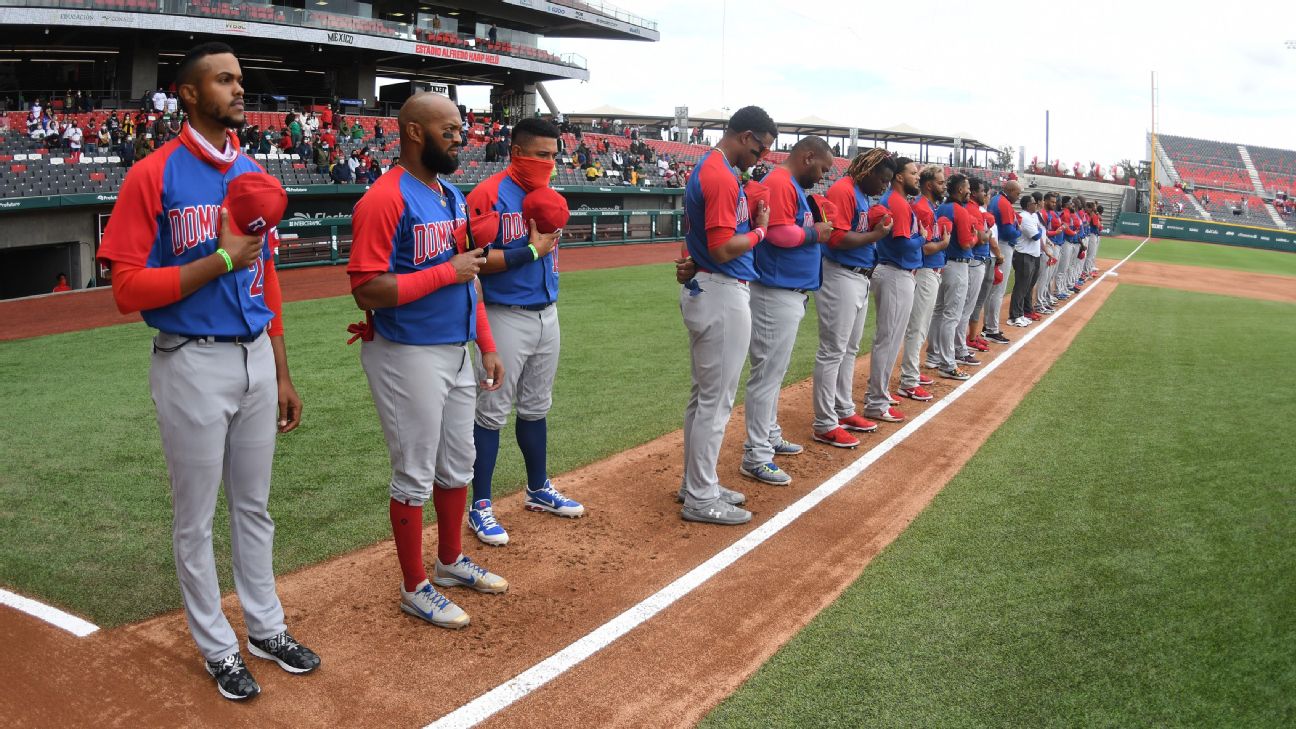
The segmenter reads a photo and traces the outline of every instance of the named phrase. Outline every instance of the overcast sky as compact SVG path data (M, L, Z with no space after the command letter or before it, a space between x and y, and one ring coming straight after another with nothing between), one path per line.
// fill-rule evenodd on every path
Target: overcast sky
M1296 10L1296 3L1105 1L1066 3L869 2L744 0L614 0L622 8L658 22L661 42L545 39L546 49L585 55L592 80L554 82L547 85L563 112L579 111L606 104L644 113L670 115L678 104L693 111L758 104L780 121L815 115L839 124L878 128L904 123L938 134L965 132L991 145L1025 147L1027 158L1044 155L1044 110L1051 110L1050 155L1066 162L1095 160L1105 167L1125 157L1137 160L1146 157L1143 140L1150 123L1150 72L1157 71L1160 89L1159 132L1296 149L1296 46ZM1015 14L1025 8L1050 8L1030 15ZM1069 16L1053 9L1080 8Z

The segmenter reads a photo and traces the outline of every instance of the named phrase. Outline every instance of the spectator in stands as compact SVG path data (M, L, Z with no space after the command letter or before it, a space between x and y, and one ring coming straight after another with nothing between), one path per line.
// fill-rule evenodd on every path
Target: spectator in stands
M492 23L488 31L488 38L491 44L497 43L498 35L498 30L496 25Z
M166 135L165 139L168 140L179 136L183 126L180 116L177 114L167 114Z
M113 143L111 134L105 124L100 126L96 134L94 147L91 153L97 156L101 154L105 154L111 147Z
M304 124L304 134L309 138L314 139L318 134L320 127L320 120L314 111L308 112Z
M142 161L151 151L152 134L139 129L134 141L132 154L135 162Z
M308 162L312 160L314 155L314 151L311 144L307 139L303 138L299 145L294 149L295 153L301 158L303 162Z
M55 293L69 291L71 290L66 274L59 272L56 277L56 283L51 293Z
M367 172L367 178L369 183L372 184L380 177L383 171L382 170L377 159L370 160Z
M353 150L347 161L350 173L350 178L358 180L358 176L357 171L362 169L361 156L361 150Z
M325 140L322 137L314 149L313 161L317 172L324 173L328 173L330 158L334 148Z
M350 183L353 179L352 172L352 168L350 164L351 158L344 161L340 159L333 164L330 173L335 184L343 184Z
M625 167L625 160L619 149L612 152L612 160L613 168L619 171L623 171Z
M579 145L583 140L583 134L581 126L579 123L573 122L574 133L574 137Z
M175 116L179 114L179 108L178 99L173 92L166 95L165 106L165 113Z
M337 139L329 123L325 122L323 125L322 131L319 136L321 142L326 144L331 148L337 146Z
M291 141L291 148L296 148L301 142L303 138L303 130L298 115L292 114L286 128Z
M603 176L604 171L600 161L596 160L586 170L587 181L593 182L596 181Z
M67 129L64 133L64 138L70 151L69 162L73 164L78 162L81 154L83 138L83 132L74 118L69 124Z
M374 128L373 136L376 142L382 143L384 140L384 131L381 122L376 122Z
M358 120L351 129L351 140L354 142L359 142L363 140L365 130Z
M289 130L286 128L281 131L277 146L281 153L285 153L294 149L295 145L294 145L292 136Z
M337 131L337 137L345 141L350 138L351 130L350 121L345 117L343 117Z
M163 89L159 87L156 91L153 92L150 98L153 111L159 114L165 112L166 106L166 100L167 96Z
M484 151L484 162L491 163L498 161L499 157L498 153L498 149L496 145L496 140L493 136L485 146Z

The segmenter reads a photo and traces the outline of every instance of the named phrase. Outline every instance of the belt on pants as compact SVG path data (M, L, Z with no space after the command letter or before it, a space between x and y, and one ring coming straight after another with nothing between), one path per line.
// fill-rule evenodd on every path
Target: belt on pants
M698 273L704 273L714 275L726 276L741 284L746 285L750 282L746 280L739 279L729 276L726 274L719 273L700 268L696 268Z
M260 338L265 331L264 329L249 335L228 336L216 335L176 334L172 335L190 340L195 340L222 343L235 343L244 344L254 342Z
M511 310L518 311L538 312L543 311L553 306L555 302L548 302L550 303L531 305L507 305Z
M968 257L966 258L950 258L946 261L952 263L956 262L971 263L969 262L980 260L972 257Z
M829 262L848 271L868 277L871 277L874 271L874 268L851 266L834 261L829 260Z
M881 261L878 265L882 266L886 266L898 269L903 272L912 275L916 275L916 269L906 269L899 265L895 263L888 261Z

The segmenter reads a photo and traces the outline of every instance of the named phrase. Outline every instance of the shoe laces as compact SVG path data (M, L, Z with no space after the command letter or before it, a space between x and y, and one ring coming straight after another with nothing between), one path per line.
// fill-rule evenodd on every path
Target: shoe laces
M454 566L458 568L467 569L472 572L483 578L489 573L485 568L478 565L465 555L462 555L460 559Z
M482 529L486 530L499 527L499 524L493 514L493 507L488 507L474 510L478 513L480 520Z
M270 638L265 641L267 648L271 651L289 651L297 648L301 645L286 631L284 631L279 634Z
M429 584L424 587L418 594L419 599L425 601L430 605L432 609L443 610L447 608L450 604L450 599L437 591Z
M555 489L549 481L546 481L545 485L540 489L530 493L537 495L542 494L552 499L556 502L562 502L567 500L562 494Z
M239 654L234 653L214 664L220 668L218 672L223 673L236 674L246 672L246 667Z

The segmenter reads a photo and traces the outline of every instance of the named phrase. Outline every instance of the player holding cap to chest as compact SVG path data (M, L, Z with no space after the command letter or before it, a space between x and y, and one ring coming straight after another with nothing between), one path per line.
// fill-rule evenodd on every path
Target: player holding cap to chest
M681 514L685 520L732 526L750 521L752 513L740 507L746 496L721 486L717 472L717 461L751 338L751 312L748 282L756 277L751 249L765 237L769 209L763 202L749 215L748 199L739 182L738 170L754 166L777 139L777 127L767 113L757 106L740 108L729 120L720 142L700 159L685 188L686 248L696 271L680 289L681 316L689 333L692 385L684 420L684 474L679 496L684 505Z
M750 283L751 333L749 356L751 366L745 406L746 440L741 468L742 475L772 485L788 485L792 478L774 463L774 455L795 455L803 450L800 445L785 441L777 421L778 398L783 378L786 374L799 325L805 313L809 292L819 290L821 262L820 241L828 241L833 229L832 222L815 220L805 190L816 185L833 165L832 150L820 136L805 136L794 145L784 163L767 173L760 183L768 190L768 233L753 249L756 278Z
M401 574L400 610L438 626L457 629L469 624L469 615L432 587L464 586L485 593L504 593L509 582L475 563L462 552L462 525L474 458L473 421L477 389L468 343L477 341L486 389L499 388L505 379L476 282L484 249L466 249L468 215L463 193L439 177L457 170L462 124L458 109L449 98L429 92L411 96L399 110L400 160L357 202L353 217L354 239L348 266L354 299L360 308L370 311L367 323L350 328L363 340L361 358L388 446L391 463L389 512ZM430 584L422 553L423 506L431 499L437 515L438 554Z
M177 137L133 167L125 178L98 256L111 264L114 297L122 313L137 311L156 330L149 379L170 478L173 512L173 550L188 626L222 695L233 700L252 698L261 691L244 664L235 633L223 613L211 537L213 512L222 483L229 506L234 576L254 656L272 660L291 673L309 673L321 663L317 655L295 641L285 628L283 609L276 593L272 559L274 524L267 510L276 431L286 433L299 426L302 406L288 371L281 311L282 300L272 257L275 229L287 201L281 186L266 176L256 162L241 154L233 130L244 124L241 66L228 45L208 42L191 50L180 62L175 81L190 119ZM222 201L240 197L240 214L232 217ZM238 188L261 191L241 197Z
M493 545L507 544L508 533L497 521L492 505L492 478L499 450L500 433L512 408L517 407L516 438L528 473L524 508L569 517L582 517L585 507L555 490L547 476L547 421L560 352L560 332L557 303L559 285L557 240L568 213L567 202L547 185L554 167L560 133L553 123L528 117L512 129L509 167L476 186L467 198L474 240L491 248L479 275L491 331L504 369L504 381L498 389L478 391L474 431L475 457L469 525L481 542Z
M853 394L854 370L867 313L870 282L877 261L876 242L891 233L892 221L881 219L870 229L867 213L895 175L895 164L886 150L875 148L857 155L842 177L828 189L827 198L833 204L834 228L829 240L822 245L822 282L816 297L819 341L813 374L814 406L813 437L815 441L842 448L856 447L860 441L847 431L872 432L878 425L857 414Z
M940 285L930 324L927 349L927 366L938 370L942 377L960 381L970 379L970 375L958 367L955 358L956 331L967 294L970 261L979 238L966 206L970 192L969 179L961 173L950 176L946 186L948 199L936 209L937 220L951 231L951 241L943 253L944 258L940 279Z
M921 170L919 178L921 193L912 206L921 228L928 232L923 244L923 266L915 272L915 286L914 301L906 329L901 358L901 372L899 394L916 401L930 401L934 395L924 387L934 384L932 379L922 374L919 369L920 350L928 335L941 281L941 271L945 261L945 252L951 240L950 225L937 223L935 212L945 194L946 186L943 166L929 165Z

